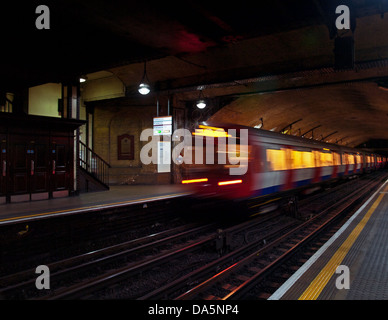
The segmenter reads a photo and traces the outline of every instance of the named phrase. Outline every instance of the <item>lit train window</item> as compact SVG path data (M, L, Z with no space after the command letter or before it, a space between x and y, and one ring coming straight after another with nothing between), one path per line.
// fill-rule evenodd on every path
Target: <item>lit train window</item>
M323 152L319 152L320 158L320 166L332 166L333 164L333 157L332 153Z
M292 169L295 169L304 168L303 163L302 152L298 151L291 150L291 159Z
M312 152L302 151L297 151L293 150L291 151L292 169L293 169L311 168L316 166L315 165L314 156Z
M339 154L335 152L333 152L333 165L338 166L336 165L341 165L341 161L340 154Z
M345 153L345 164L354 164L354 156L350 154Z
M314 156L312 152L304 151L298 151L290 149L267 149L267 162L268 160L270 170L274 171L294 169L311 168L315 167L315 161Z
M311 168L315 167L315 165L314 156L312 152L303 152L303 162L306 168Z
M287 170L286 151L283 149L279 150L273 149L267 149L266 153L267 155L267 160L269 164L270 168L270 170L274 171L283 170Z
M359 166L361 162L362 162L361 157L360 155L357 155L355 156L358 167L361 167Z

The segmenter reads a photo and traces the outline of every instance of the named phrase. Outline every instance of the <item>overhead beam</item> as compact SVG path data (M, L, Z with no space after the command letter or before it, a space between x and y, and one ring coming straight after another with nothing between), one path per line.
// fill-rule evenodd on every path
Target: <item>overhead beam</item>
M174 81L160 82L157 83L159 94L181 94L191 100L190 93L198 91L199 86L213 96L240 96L247 95L266 94L301 89L315 88L333 85L366 82L379 82L388 80L388 59L381 59L381 60L362 62L356 62L354 70L336 70L332 67L309 70L272 75L265 75L256 77L241 79L229 79L225 81L207 83L203 83L198 82L198 76ZM179 81L183 85L178 85Z
M291 135L292 125L299 122L303 120L304 119L299 119L295 121L293 121L293 122L289 124L281 130L278 132L284 133L284 131L288 128L290 128L290 133Z
M307 134L314 131L316 129L322 126L323 125L318 125L316 126L302 134L301 137L303 137ZM312 135L313 137L313 134Z
M336 133L338 133L338 131L335 131L331 133L324 137L322 137L321 141L323 141L329 137L335 134Z

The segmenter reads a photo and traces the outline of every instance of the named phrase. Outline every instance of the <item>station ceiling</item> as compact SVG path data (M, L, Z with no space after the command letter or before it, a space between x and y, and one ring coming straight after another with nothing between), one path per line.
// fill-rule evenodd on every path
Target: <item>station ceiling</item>
M299 0L245 1L153 1L57 0L44 2L50 9L50 30L37 30L35 26L37 1L26 3L12 2L3 6L4 15L0 22L3 47L0 63L1 76L0 85L6 90L50 82L59 82L92 72L106 70L114 73L127 87L128 95L135 95L146 60L148 78L160 94L174 94L182 101L194 103L201 88L209 101L222 101L222 107L212 108L210 104L206 112L210 120L232 122L250 126L262 125L264 129L292 133L353 146L364 144L371 140L388 139L387 121L388 113L388 0ZM353 69L335 69L334 49L335 37L353 36L355 64ZM350 8L351 30L339 32L335 27L337 5L346 5Z

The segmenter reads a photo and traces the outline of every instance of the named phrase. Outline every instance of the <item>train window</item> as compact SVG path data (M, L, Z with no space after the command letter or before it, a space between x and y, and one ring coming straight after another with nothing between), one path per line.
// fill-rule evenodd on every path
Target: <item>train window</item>
M340 154L339 154L335 152L333 152L333 165L338 166L336 165L341 165L341 161Z
M278 150L274 149L267 149L266 153L267 155L267 161L269 162L269 166L270 170L274 171L283 170L287 170L286 151L283 149Z
M320 152L320 165L323 166L332 166L333 164L333 155L331 153L325 152Z
M188 146L187 151L191 153L191 164L197 167L204 167L209 164L213 165L217 165L227 167L239 166L242 162L246 163L252 158L251 153L252 149L249 145L241 148L240 144L224 144L222 145L217 142L213 145L210 140L210 144L205 138L203 142L202 140L202 145L198 144L196 146L194 141L192 146Z
M362 163L361 156L359 155L357 155L355 156L358 167L359 169L360 167L361 161Z
M303 168L303 165L302 152L293 150L291 152L291 167L292 169L296 169Z
M302 151L298 151L292 150L291 153L291 157L292 169L311 168L315 166L314 159L312 152Z
M354 164L354 156L351 154L349 154L345 153L345 164Z
M315 167L315 163L314 156L312 152L304 151L299 151L288 149L267 149L267 162L268 160L270 170L275 171L293 169L311 168Z
M302 153L303 163L305 168L311 168L315 167L315 165L314 156L312 152L304 152Z

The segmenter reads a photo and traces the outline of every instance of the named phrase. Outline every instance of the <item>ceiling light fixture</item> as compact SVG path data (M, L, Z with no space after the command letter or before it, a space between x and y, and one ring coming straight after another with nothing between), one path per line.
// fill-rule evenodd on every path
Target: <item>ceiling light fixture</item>
M87 78L87 76L82 76L79 78L79 82L82 83L86 82Z
M206 102L203 96L202 89L200 91L199 97L196 103L196 106L200 109L204 109L206 106Z
M151 90L149 83L148 85L149 81L146 72L146 62L144 62L144 72L138 88L138 92L143 95L147 95Z

